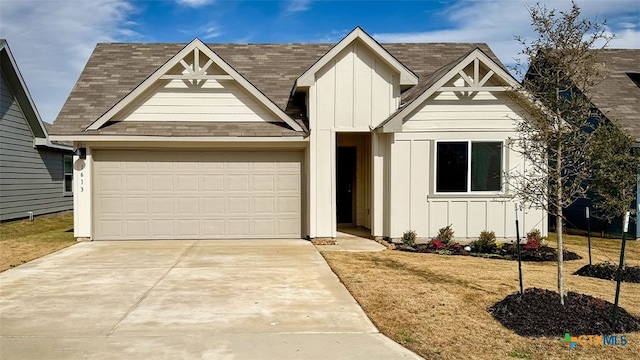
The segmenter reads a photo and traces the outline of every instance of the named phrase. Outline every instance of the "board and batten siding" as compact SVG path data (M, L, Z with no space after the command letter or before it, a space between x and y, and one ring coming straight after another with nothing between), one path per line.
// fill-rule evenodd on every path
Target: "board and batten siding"
M4 77L0 77L0 221L27 217L30 210L37 215L73 209L73 197L64 195L64 152L43 148L33 148L33 135L20 107L5 81Z
M308 176L309 190L310 237L335 237L337 224L336 215L336 178L335 167L337 133L357 132L371 134L371 128L377 126L399 107L400 99L399 73L394 70L362 42L357 39L347 46L315 74L315 82L309 89L309 99L310 147L307 160L310 165ZM356 224L367 227L374 227L371 218L374 194L371 190L372 178L360 179L368 185L361 184L361 197L356 199ZM369 139L359 147L358 160L364 171L372 171L371 135L367 135ZM382 217L382 208L378 206L378 217ZM376 225L376 231L381 231L381 225ZM366 169L363 161L367 162Z
M113 120L120 121L184 121L229 122L258 122L262 121L275 122L281 121L274 114L251 95L233 81L199 80L198 85L194 85L191 80L177 80L159 80L159 84L155 86L114 117Z
M313 101L317 104L311 117L317 119L315 129L329 129L355 131L370 131L370 126L374 128L398 108L400 99L399 74L395 73L392 69L363 44L358 41L354 41L318 72Z
M497 95L481 91L473 97L461 98L452 93L441 93L428 100L404 121L402 132L393 134L389 147L390 151L389 183L391 224L385 228L385 237L400 238L405 230L415 230L419 238L428 239L435 236L440 228L452 224L456 238L476 239L482 230L494 231L498 238L515 239L515 203L508 195L508 188L506 195L484 194L459 194L451 195L435 193L435 145L437 141L463 141L470 140L507 142L509 137L515 137L514 122L523 110L503 94ZM526 232L536 228L547 234L547 218L543 210L527 210L520 218L521 231ZM504 169L524 168L525 162L519 154L505 147Z

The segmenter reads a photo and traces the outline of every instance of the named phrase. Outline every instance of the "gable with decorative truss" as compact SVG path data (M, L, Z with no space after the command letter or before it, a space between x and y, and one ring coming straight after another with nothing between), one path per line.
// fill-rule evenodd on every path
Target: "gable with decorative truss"
M296 131L302 131L299 125L197 38L186 46L119 102L89 126L86 130L97 130L109 122L129 121L178 122L283 122Z
M379 127L384 132L395 132L405 130L416 130L468 128L468 119L485 120L483 124L489 128L499 128L505 125L501 122L513 120L505 118L505 112L512 112L507 103L512 101L503 93L518 86L517 81L506 71L479 49L476 49L455 63L450 65L448 69L418 96L394 114ZM467 112L466 116L460 112ZM461 123L456 125L457 119Z

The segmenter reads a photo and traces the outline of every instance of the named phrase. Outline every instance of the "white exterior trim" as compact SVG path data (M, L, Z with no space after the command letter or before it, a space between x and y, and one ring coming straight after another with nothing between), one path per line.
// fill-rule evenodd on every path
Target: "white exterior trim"
M277 137L279 136L267 137L227 137L223 136L217 137L195 137L149 136L135 136L113 135L102 135L98 136L94 135L55 135L50 138L54 141L98 142L128 141L151 142L156 142L160 141L165 142L253 142L309 142L309 137L297 136Z
M202 52L224 71L243 88L246 90L279 118L296 131L303 131L303 129L284 112L261 92L201 41L197 37L193 40L122 99L91 124L86 130L98 130L113 117L159 80L172 68L181 62L185 56L197 49Z
M315 81L315 74L344 49L354 41L359 38L363 43L367 45L369 49L382 59L391 67L400 73L400 85L412 86L418 84L418 78L415 74L396 59L385 49L363 30L359 27L357 27L331 49L297 79L295 87L308 87L314 85Z
M494 75L506 83L506 87L486 86L475 86L467 88L463 87L454 90L463 91L478 91L481 89L484 91L504 91L509 88L515 88L520 87L518 83L509 73L504 70L483 52L477 48L472 52L438 80L418 97L408 104L400 111L387 121L381 127L383 132L396 132L401 131L403 121L405 117L415 110L435 93L441 91L455 91L450 87L444 87L444 85L460 73L465 68L477 59L490 69ZM485 83L489 78L480 80L481 83ZM478 63L473 64L477 67Z

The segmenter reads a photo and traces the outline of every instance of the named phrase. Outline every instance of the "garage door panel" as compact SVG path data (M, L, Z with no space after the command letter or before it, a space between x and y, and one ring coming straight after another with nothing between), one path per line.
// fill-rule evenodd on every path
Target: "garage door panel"
M99 198L96 202L96 211L105 216L113 216L120 217L122 214L122 199L120 196L114 197L116 196L106 196Z
M227 176L226 189L229 191L235 191L248 192L250 189L249 184L249 180L250 176L247 174L232 174Z
M137 215L144 215L148 214L149 210L148 203L148 198L144 197L129 197L125 199L124 215L128 216Z
M113 239L124 238L125 233L123 231L123 221L119 220L99 220L96 225L98 231L104 238L109 239Z
M226 222L227 229L227 233L230 237L234 237L243 236L248 237L251 235L250 228L250 218L241 218L239 219L228 219Z
M128 174L124 176L124 187L126 192L138 191L146 193L149 189L148 182L148 174Z
M135 238L142 239L149 238L150 234L149 229L149 221L145 219L126 219L124 222L124 230L127 237L131 238Z
M118 174L103 174L101 181L97 190L104 194L111 192L115 194L121 194L123 189L122 186L122 175Z
M165 215L172 216L174 213L174 197L166 195L164 197L160 197L156 196L150 199L151 207L150 212L150 216L160 216Z
M282 196L278 197L277 210L278 214L285 215L283 214L293 215L297 215L300 211L300 207L299 198L295 196Z
M171 238L175 236L174 220L170 218L163 219L154 219L150 221L151 227L151 238Z
M176 185L177 183L176 190L179 192L199 192L199 174L186 174L184 175L176 175Z
M95 239L147 239L254 238L301 237L301 170L302 152L257 152L191 151L187 152L98 150L94 152L95 186L94 203Z
M253 219L252 226L251 224L252 229L252 233L257 234L263 234L267 236L272 236L276 234L276 223L275 219L271 218L263 219L257 218L259 219Z
M212 191L217 192L224 191L224 175L220 174L216 174L214 175L201 175L202 179L202 189L207 192L211 192Z
M201 223L202 234L206 234L212 238L221 237L225 237L226 232L225 229L225 219L204 219Z
M165 191L173 192L174 188L174 176L170 173L168 174L154 174L150 175L151 179L151 191L158 192L167 192ZM165 170L167 169L162 169Z
M182 216L195 216L197 217L200 212L200 204L199 206L200 201L198 197L181 197L174 200L175 207L177 212Z
M177 229L177 233L176 238L197 238L199 235L200 221L197 219L175 219Z
M227 204L226 209L228 214L235 214L248 215L250 211L250 196L227 196Z
M251 213L253 214L270 215L274 214L276 209L275 208L275 196L253 196L252 199Z
M253 191L258 191L273 192L275 189L275 175L271 174L257 174L251 176L252 185Z
M278 185L277 190L282 191L290 191L296 193L300 193L300 178L298 174L282 174L278 176Z
M206 217L213 216L221 216L225 214L225 200L224 196L206 196L201 198L201 202L202 206L201 210L201 214Z
M278 226L278 232L284 236L288 235L290 236L294 236L299 233L300 229L300 222L298 218L277 218Z

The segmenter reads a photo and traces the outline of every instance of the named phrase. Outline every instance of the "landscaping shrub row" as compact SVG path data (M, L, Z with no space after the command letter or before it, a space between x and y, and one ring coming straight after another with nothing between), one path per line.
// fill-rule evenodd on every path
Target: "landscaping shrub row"
M408 231L403 234L402 243L395 248L402 251L425 253L432 253L446 255L458 255L475 256L511 260L516 260L518 255L518 245L513 243L498 243L494 232L485 230L481 232L478 238L466 246L454 241L454 232L451 224L440 229L437 236L426 243L422 244L416 244L415 241L417 235L415 231ZM557 260L556 249L550 247L546 245L546 240L541 234L539 230L535 229L527 234L527 239L525 243L520 244L521 260L533 262L538 261L553 261ZM581 256L573 252L563 249L563 258L568 261L581 259Z

